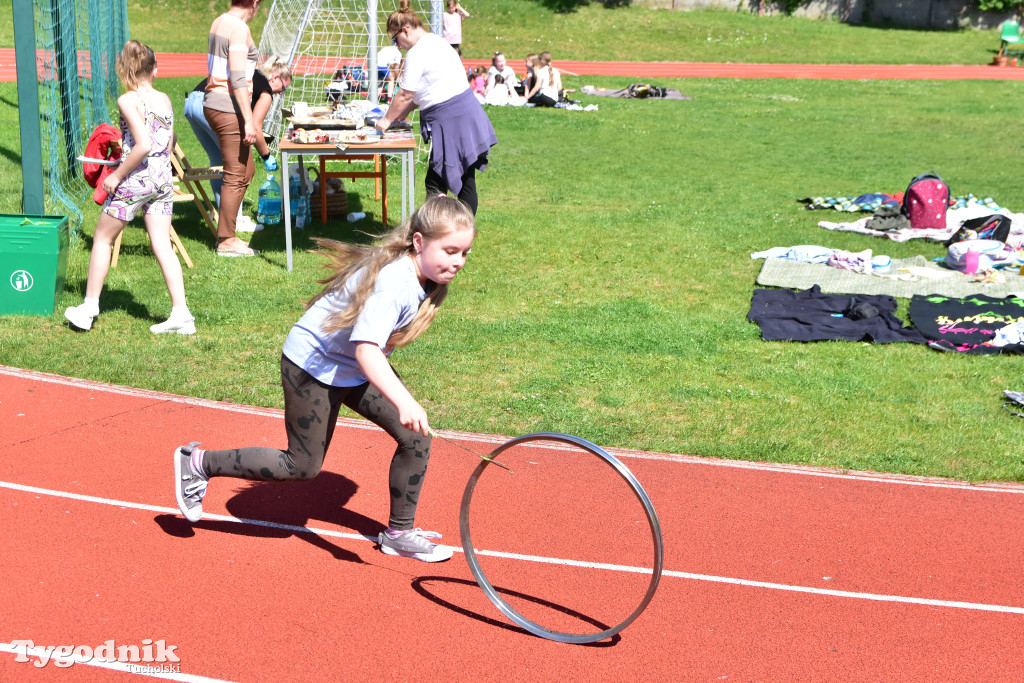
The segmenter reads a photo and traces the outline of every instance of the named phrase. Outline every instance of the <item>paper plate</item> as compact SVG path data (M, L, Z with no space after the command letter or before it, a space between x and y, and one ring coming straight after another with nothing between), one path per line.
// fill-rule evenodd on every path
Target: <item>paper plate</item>
M77 160L83 163L88 163L111 167L120 165L120 160L111 160L91 158L83 155L78 155Z

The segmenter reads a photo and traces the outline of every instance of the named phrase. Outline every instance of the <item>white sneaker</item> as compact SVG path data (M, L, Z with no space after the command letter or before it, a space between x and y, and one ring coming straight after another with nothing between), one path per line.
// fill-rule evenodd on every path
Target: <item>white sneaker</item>
M95 319L98 315L98 310L88 307L84 304L78 306L65 308L64 316L74 327L84 331L90 330Z
M194 319L191 315L187 316L175 316L173 313L167 320L162 323L155 324L150 327L150 331L154 334L173 333L188 335L195 334L196 330Z
M265 228L262 224L255 222L248 216L243 216L236 221L236 232L252 232L261 231Z
M439 532L427 531L417 528L403 533L394 539L385 531L380 533L378 539L381 551L385 554L412 558L427 562L438 562L450 559L453 554L453 548L432 543L427 539L442 538Z

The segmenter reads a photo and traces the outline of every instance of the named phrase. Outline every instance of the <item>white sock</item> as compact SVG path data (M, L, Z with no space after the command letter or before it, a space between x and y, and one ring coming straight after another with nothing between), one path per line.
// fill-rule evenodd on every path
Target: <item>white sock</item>
M193 318L186 304L182 306L173 306L169 318L182 319Z
M84 310L97 314L99 313L99 298L93 298L85 297L82 306Z

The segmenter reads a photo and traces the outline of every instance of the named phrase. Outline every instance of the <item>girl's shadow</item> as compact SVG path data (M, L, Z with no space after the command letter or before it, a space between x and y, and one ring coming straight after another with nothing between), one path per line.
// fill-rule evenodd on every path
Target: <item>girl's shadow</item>
M258 520L258 524L211 520L205 520L192 524L179 515L158 515L155 520L167 534L180 537L193 537L196 528L260 538L285 538L295 535L331 553L335 558L360 563L364 562L356 553L337 546L325 537L312 532L301 531L296 528L317 526L316 521L344 527L369 538L375 538L386 528L384 524L343 507L359 489L355 482L341 475L323 470L313 480L301 482L240 482L236 494L225 504L230 515L245 520ZM216 478L210 483L214 486L228 484L232 481L225 478Z

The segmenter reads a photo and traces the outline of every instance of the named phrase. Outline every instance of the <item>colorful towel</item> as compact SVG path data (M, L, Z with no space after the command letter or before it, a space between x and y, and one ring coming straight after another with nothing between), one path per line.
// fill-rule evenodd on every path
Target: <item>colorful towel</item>
M817 209L833 209L843 212L875 212L881 207L887 205L901 205L903 193L888 194L884 193L871 193L853 197L810 197L798 200L807 204L806 208L810 210ZM955 209L978 205L997 211L1003 209L991 198L980 199L971 194L964 197L950 198L950 208Z
M929 341L929 346L937 350L962 352L972 354L1024 354L1024 344L1010 344L1003 346L990 345L1000 329L1024 321L1024 299L1014 295L1001 298L979 295L955 298L938 295L917 296L911 299L909 313L910 320Z
M899 205L903 195L896 196L884 193L870 193L854 197L810 197L798 200L808 204L806 208L810 210L819 209L833 209L843 212L857 212L866 211L873 212L884 205Z

